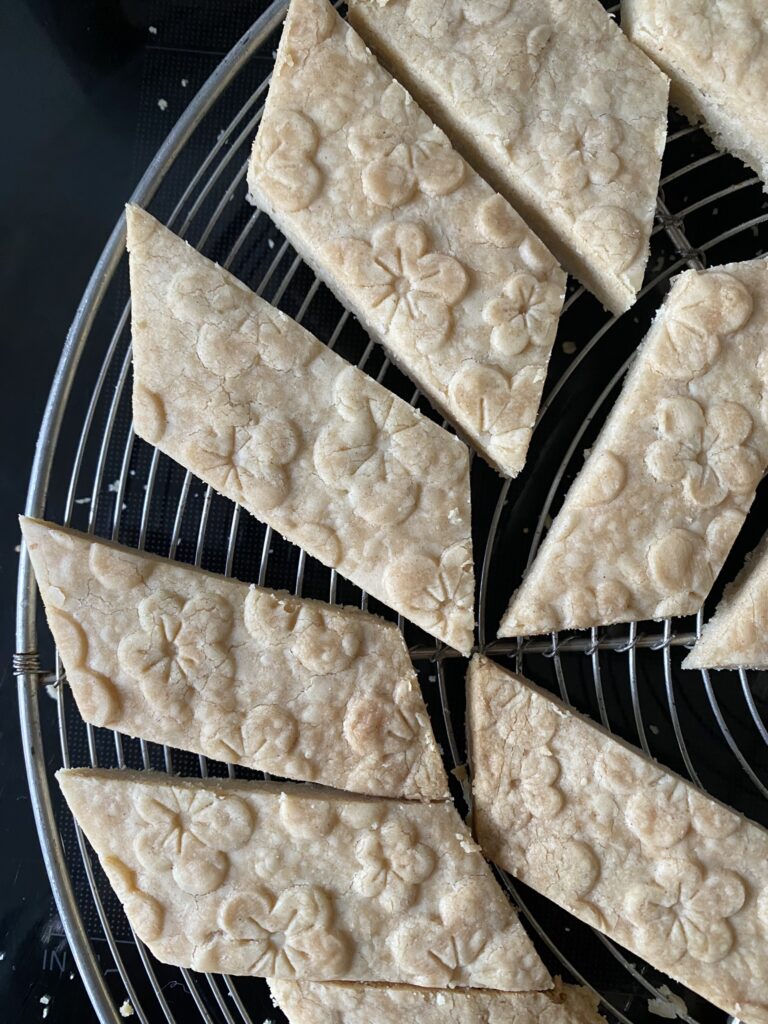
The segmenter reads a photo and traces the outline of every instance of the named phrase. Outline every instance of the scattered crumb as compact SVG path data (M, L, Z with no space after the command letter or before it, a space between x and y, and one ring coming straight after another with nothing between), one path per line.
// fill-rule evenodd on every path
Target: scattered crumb
M468 773L466 764L462 763L451 769L450 773L461 783L468 781Z
M530 532L530 528L528 527L523 527L522 532L525 536L526 535Z
M119 1013L123 1018L127 1018L133 1016L135 1011L130 1001L126 999L119 1008Z
M50 1004L51 998L49 994L45 994L40 997L39 1001L42 1005L46 1006Z
M657 725L651 724L650 723L649 728L653 735L659 735L660 731L659 727Z
M562 345L562 350L566 355L570 355L576 352L577 347L575 343L571 341L565 341Z
M463 851L468 854L478 853L482 852L481 847L469 838L461 833L456 833L455 836Z
M119 478L108 484L107 491L110 493L117 493L120 485L120 481Z
M92 501L91 496L80 498L75 499L75 504L79 505L83 505L88 504Z
M53 700L58 700L57 691L57 687L55 683L48 683L44 687L46 695Z
M15 553L20 553L21 548L20 544L16 544L14 548Z
M189 80L186 78L182 78L180 83L182 88L186 88L189 84Z
M687 1006L683 999L679 996L671 992L668 986L662 985L659 989L659 998L648 999L648 1009L650 1013L663 1018L672 1020L687 1015Z
M273 239L269 238L267 239L267 243L269 250L274 249L275 245L275 241Z
M47 1019L49 1013L49 1009L51 1009L47 1006L44 1006L44 1007L42 1011L42 1018L43 1020Z
M74 976L74 972L70 972L68 977L70 981L74 980L75 974Z
M5 955L6 955L4 951L0 952L0 961L2 961L5 959Z
M157 104L160 110L163 111L167 110L168 106L168 101L163 98L158 98Z
M438 992L436 996L436 1004L439 1006L443 1006L445 1003L445 996L441 993Z
M154 36L157 36L158 32L157 26L151 25L148 28L149 33Z

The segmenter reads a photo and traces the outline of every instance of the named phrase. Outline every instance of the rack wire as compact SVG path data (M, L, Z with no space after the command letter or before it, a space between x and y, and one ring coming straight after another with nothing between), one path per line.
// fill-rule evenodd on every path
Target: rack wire
M580 286L569 290L527 469L516 482L502 481L475 458L472 479L479 571L478 648L515 667L713 793L766 824L768 765L768 683L761 673L679 673L679 659L701 629L704 610L693 620L642 623L523 641L492 640L503 605L537 550L586 448L593 441L672 276L683 269L757 256L768 236L768 215L760 183L736 161L714 151L704 135L672 116L648 274L636 307L621 319L608 316ZM42 420L25 511L261 584L391 613L255 521L135 437L130 420L130 337L124 250L125 227L120 218L94 271L68 335ZM134 936L83 835L54 795L50 772L68 764L144 767L195 774L253 774L82 723L47 630L36 618L36 590L28 559L22 556L19 572L15 668L29 786L41 847L64 931L100 1022L119 1024L118 1007L127 997L140 1024L180 1020L219 1024L254 1024L277 1017L261 981L197 974L159 964ZM170 134L131 197L369 373L435 419L435 413L313 276L263 214L244 206L245 160L262 112L269 77L257 55L271 54L287 0L276 0L217 68ZM720 1013L499 872L549 966L599 993L604 1013L623 1023L655 1020L653 1007L693 1024L723 1021ZM400 619L460 806L468 802L461 657ZM760 531L759 512L752 516L723 576L728 578Z

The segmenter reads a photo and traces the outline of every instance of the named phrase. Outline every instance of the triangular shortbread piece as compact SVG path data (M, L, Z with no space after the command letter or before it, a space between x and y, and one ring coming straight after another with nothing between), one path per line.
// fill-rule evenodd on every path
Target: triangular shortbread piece
M288 979L375 981L442 987L465 986L520 991L551 987L552 981L460 817L449 803L417 804L357 797L303 785L214 780L184 780L161 774L80 769L56 774L69 806L95 850L139 937L161 961L205 971Z
M537 688L484 658L475 658L468 675L468 720L472 754L475 827L480 844L493 861L553 901L746 1024L764 1024L768 1018L768 833Z
M464 652L472 647L474 606L468 451L459 441L320 343L298 324L265 302L229 273L208 260L144 212L134 207L128 209L134 372L133 409L137 433L315 557L436 636Z
M428 800L449 797L446 777L407 650L398 628L371 614L266 590L32 519L22 519L22 528L48 618L74 696L83 718L91 723L272 774L380 796Z
M603 1019L597 1011L598 997L581 986L565 985L556 977L554 989L549 992L505 993L462 990L449 991L425 990L404 986L378 986L306 981L268 981L273 999L292 1024L435 1024L603 1024Z
M755 496L755 489L768 465L768 407L763 399L768 380L768 260L760 259L699 272L690 270L677 278L639 353L616 404L501 623L500 636L532 635L558 630L697 613L721 568Z
M514 205L562 263L616 314L631 306L642 283L648 252L667 125L668 79L644 54L630 43L597 0L570 0L566 3L511 0L351 0L349 20L490 183Z
M708 0L621 0L621 28L671 77L671 100L694 124L702 122L718 148L734 153L768 184L768 116L764 100L768 92L768 10L764 0Z
M514 476L523 468L564 296L565 275L515 211L463 161L444 135L372 56L356 33L334 11L327 0L292 0L280 43L265 110L248 169L250 198L268 212L297 250L445 416L501 472Z
M724 669L739 668L768 669L768 536L766 536L756 550L752 552L738 576L726 589L713 617L705 626L700 637L681 666L687 669Z

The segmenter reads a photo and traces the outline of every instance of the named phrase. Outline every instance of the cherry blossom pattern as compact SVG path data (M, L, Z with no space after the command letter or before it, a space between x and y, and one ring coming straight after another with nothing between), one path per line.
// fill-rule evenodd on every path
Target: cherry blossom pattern
M394 691L363 693L356 694L347 704L343 724L343 735L352 750L361 757L372 755L378 764L387 763L390 772L389 763L391 759L403 756L417 742L420 732L420 726L408 698L411 692L408 683L398 683Z
M291 755L297 744L300 726L295 716L288 710L275 705L255 706L248 711L239 708L228 712L217 711L216 715L203 716L200 731L201 743L208 754L227 762L236 762L246 761L265 770L288 774L297 768L299 777L306 778L310 767L309 762L303 757L294 762Z
M731 275L723 272L692 273L684 277L682 283L675 291L667 312L652 343L651 358L655 370L665 376L674 380L690 380L700 376L709 370L719 355L723 338L745 327L752 315L753 303L751 294L743 284Z
M494 194L480 204L477 210L477 228L481 236L497 248L508 249L515 249L517 256L530 271L538 278L551 273L556 266L555 260L540 240L533 234L519 215L500 195Z
M500 296L487 303L482 312L483 320L491 326L491 347L493 351L505 357L521 354L530 346L544 348L550 344L554 336L561 299L560 289L553 283L540 280L528 273L516 273L507 279Z
M200 896L213 892L226 880L230 864L229 853L244 847L251 837L255 824L254 812L244 800L233 795L223 797L211 792L184 788L175 790L158 787L149 794L141 794L136 802L136 810L144 823L133 844L140 863L148 872L169 871L178 887L189 895Z
M362 184L365 195L376 205L394 209L409 201L418 190L430 197L447 195L459 187L464 175L463 160L452 148L443 132L431 124L398 83L393 82L382 94L378 113L369 113L351 127L348 137L348 146L353 156L363 163Z
M415 827L409 823L385 822L378 830L365 832L358 840L355 847L355 856L361 868L354 877L354 888L365 898L377 898L389 912L399 912L413 905L418 899L420 885L433 874L436 864L436 856L431 847L419 841Z
M752 419L748 411L738 403L722 402L705 409L693 399L680 396L662 402L657 414L657 427L660 438L648 447L645 460L649 472L658 481L667 483L680 482L686 499L694 505L709 508L719 504L731 494L742 495L750 493L760 480L763 467L759 452L746 443L753 429Z
M661 860L656 867L654 881L632 885L625 896L624 913L635 929L635 940L642 955L671 966L687 955L701 963L717 963L726 957L733 946L734 934L729 919L740 910L747 898L743 880L736 873L727 870L707 872L703 867L689 860Z
M341 278L355 291L364 297L372 320L380 330L389 332L395 339L425 353L436 352L453 333L454 325L452 310L465 294L468 284L467 273L459 261L448 255L432 252L425 227L420 222L388 223L375 231L371 243L353 238L338 239L327 246L327 256L338 268Z
M329 614L317 609L305 608L300 615L297 624L297 633L293 646L296 657L308 672L319 675L344 671L351 666L354 660L361 652L363 639L360 627L352 621L334 622Z
M138 605L139 629L123 637L117 650L118 662L123 670L138 681L144 696L157 711L172 717L182 724L192 716L191 699L196 692L212 705L228 710L233 707L234 664L227 642L231 632L233 619L232 608L223 597L208 595L187 599L171 590L159 590L144 598Z
M332 898L319 887L309 885L293 886L277 894L264 884L247 891L229 897L219 909L216 930L199 935L193 959L195 969L265 977L292 978L296 977L341 978L353 957L349 938L334 926L335 909Z
M244 425L223 422L205 428L194 436L194 460L203 478L223 494L239 503L266 510L274 509L284 501L290 491L290 479L287 467L300 450L301 436L297 427L289 418L266 413L257 423L252 415Z
M645 845L655 850L666 849L676 845L690 833L691 820L688 802L688 790L685 783L666 778L659 781L656 785L642 788L633 793L627 801L625 808L625 821L631 832Z
M350 367L339 375L334 388L336 415L319 434L313 449L314 464L319 476L328 487L347 491L353 511L374 526L391 526L405 521L419 504L420 486L409 468L412 453L418 450L420 431L391 397L385 401L366 384L361 388L360 374Z
M465 544L457 544L448 549L439 558L426 555L396 559L387 566L384 575L384 585L392 604L430 630L445 629L449 612L453 618L457 612L472 612L474 596L471 592L468 570L471 563L471 555Z
M489 439L486 444L491 452L507 463L519 460L528 443L538 407L545 374L544 366L527 366L510 376L495 366L476 363L465 363L456 371L449 384L448 392L452 405L461 412L464 420L478 435L486 435Z
M261 168L259 178L260 184L276 208L287 212L294 213L307 208L319 193L322 187L323 177L315 161L319 138L316 125L307 115L293 110L281 110L273 112L269 119L263 122L256 141L256 155Z
M615 118L606 115L579 123L554 126L547 133L541 147L556 187L564 192L569 199L590 185L603 186L613 181L621 172L621 161L617 153L621 144L623 134L619 123Z

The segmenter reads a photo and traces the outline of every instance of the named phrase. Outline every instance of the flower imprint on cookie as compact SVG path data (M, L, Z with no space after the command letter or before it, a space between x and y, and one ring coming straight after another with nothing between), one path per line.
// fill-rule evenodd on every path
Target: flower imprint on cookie
M355 659L361 652L363 636L360 626L352 621L338 623L339 628L335 628L329 615L321 610L305 607L299 615L292 647L297 659L309 672L319 675L344 671L352 665Z
M691 398L677 397L662 403L657 414L657 428L660 438L648 447L645 458L646 466L653 477L660 482L682 482L684 493L688 501L705 509L719 504L731 494L748 494L755 488L762 474L762 463L759 453L746 443L753 430L753 421L748 411L738 403L724 402L713 405L707 411Z
M653 344L651 360L656 371L674 380L690 380L703 374L713 365L719 354L723 338L743 328L752 316L753 300L747 288L732 275L722 272L688 275L672 303Z
M674 528L648 545L646 560L650 578L663 596L655 610L654 616L660 618L678 614L677 608L688 603L692 594L704 600L713 580L712 568L707 556L707 548L703 539L697 534L682 528Z
M245 758L258 760L259 764L267 770L281 769L285 775L291 770L292 760L289 756L296 746L299 733L299 723L291 712L276 705L256 706L246 713L240 709L224 713L217 708L215 713L201 716L201 742L209 754L227 762L237 762ZM302 777L306 776L308 765L302 757L299 761Z
M607 115L587 120L580 124L573 123L562 126L550 126L541 145L556 186L570 197L574 191L580 191L592 184L600 186L612 182L621 172L621 161L617 153L621 145L623 135L620 124L616 119Z
M500 195L496 194L482 202L478 208L477 219L477 228L482 238L497 247L515 249L525 265L537 278L547 275L557 266L554 259L544 245L530 230L522 219Z
M196 691L211 704L227 710L233 707L234 663L228 644L233 622L232 607L221 596L209 595L187 599L171 590L159 590L142 599L138 607L139 629L123 637L116 652L122 669L138 681L144 695L155 709L183 723L192 715L191 699Z
M271 118L262 125L257 137L256 147L262 170L259 179L262 187L277 208L292 213L300 211L310 205L322 189L323 177L315 161L319 138L316 124L306 115L292 110L274 111Z
M213 793L183 788L176 790L159 787L150 795L142 793L136 800L136 809L144 824L134 842L135 853L147 872L170 871L177 886L183 891L195 897L215 891L225 880L230 867L229 852L242 848L250 840L255 824L254 812L244 800L233 795L223 797Z
M623 913L635 928L635 939L642 955L673 965L687 955L703 963L717 963L726 957L733 946L734 934L728 919L740 910L747 898L743 880L735 873L727 870L707 872L703 867L687 859L669 859L658 862L653 882L633 885L626 894Z
M562 791L556 784L561 774L560 762L546 745L527 752L521 762L518 776L511 779L511 786L518 788L522 802L530 815L547 820L556 817L563 808L565 801Z
M360 868L353 880L354 889L367 898L378 898L381 904L390 912L399 912L413 905L419 897L419 886L433 874L436 864L436 856L431 847L419 841L417 832L414 826L406 822L385 821L377 831L368 831L359 838L355 847L355 856Z
M389 943L394 960L416 984L434 987L450 987L469 984L471 976L472 982L482 984L483 954L508 924L497 907L488 905L487 892L482 884L472 879L460 883L452 892L440 898L439 916L411 917L396 928L390 938Z
M452 334L454 327L452 309L463 297L468 286L468 276L460 262L450 256L431 251L427 233L422 223L406 222L386 224L375 231L371 244L360 239L348 238L332 242L327 248L329 259L338 264L341 277L356 290L364 295L374 320L380 329L390 331L400 340L415 345L418 350L427 353L438 350Z
M229 897L218 911L217 930L194 937L201 939L196 946L193 966L199 970L210 970L270 977L294 977L333 978L345 971L352 957L351 946L348 937L334 926L335 909L332 898L320 888L309 885L295 886L277 894L265 885L258 885L254 889Z
M50 606L47 611L47 617L64 664L72 673L71 683L78 706L86 719L96 725L105 726L115 722L120 716L122 708L122 699L115 684L101 673L92 670L88 664L89 641L86 632L73 615Z
M289 418L267 414L255 424L251 415L246 425L224 423L204 428L194 436L194 461L216 489L242 504L246 503L266 509L276 508L284 501L290 491L290 476L286 468L300 451L301 435L294 423Z
M389 564L384 572L384 584L393 606L412 616L429 629L444 628L448 615L454 616L459 611L472 611L474 598L471 588L471 579L466 575L472 558L465 544L457 544L448 549L439 557L421 555L399 558Z
M556 285L538 280L530 274L518 273L509 278L504 285L501 296L490 300L483 309L482 314L484 321L491 326L491 348L500 355L507 357L523 353L530 346L546 347L551 341L557 326L557 317L561 303L560 290Z
M625 807L625 820L632 833L644 844L654 849L664 849L674 846L688 835L691 827L691 818L688 803L688 789L682 781L666 785L667 779L653 786L645 787L633 793L629 798Z
M196 327L202 324L212 324L217 322L225 315L230 316L235 310L240 310L239 324L246 319L247 314L244 309L243 297L245 289L227 276L223 270L216 268L219 279L215 287L210 288L210 271L192 268L184 268L175 273L169 284L167 294L167 304L175 317Z
M419 738L420 725L407 699L411 692L408 684L398 683L393 692L376 692L368 694L357 694L348 702L343 723L343 734L346 741L354 752L363 756L374 753L377 763L408 752Z
M103 866L113 888L125 910L130 923L142 941L151 942L159 938L163 932L165 909L160 902L139 888L135 873L125 863L115 856L106 856L103 861Z
M448 391L452 403L462 414L468 424L479 434L491 435L487 446L509 458L519 454L528 442L538 407L546 369L542 366L526 366L510 377L497 367L472 362L462 365L451 379Z
M419 504L420 486L408 468L411 453L418 448L421 432L410 420L402 421L393 398L383 403L378 395L361 397L359 376L350 368L340 375L334 388L336 415L320 433L315 443L313 452L314 464L320 478L331 488L346 490L353 510L370 524L381 526L398 524L407 519Z
M430 123L398 83L392 82L381 96L379 113L369 113L351 128L348 137L349 150L358 160L363 161L362 182L365 195L375 204L393 209L408 201L417 190L432 197L449 194L459 186L464 176L464 164L441 131Z

